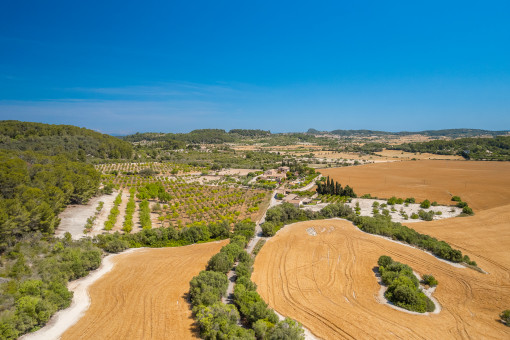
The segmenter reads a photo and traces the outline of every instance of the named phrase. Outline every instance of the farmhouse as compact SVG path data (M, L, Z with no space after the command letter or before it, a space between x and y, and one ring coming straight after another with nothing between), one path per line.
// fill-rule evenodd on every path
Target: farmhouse
M278 170L272 169L265 171L264 173L261 177L264 179L269 179L281 181L282 179L286 178L286 173L280 173Z

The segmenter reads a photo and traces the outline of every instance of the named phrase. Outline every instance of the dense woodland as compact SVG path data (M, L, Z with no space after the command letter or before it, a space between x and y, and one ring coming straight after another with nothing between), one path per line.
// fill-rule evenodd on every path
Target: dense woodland
M88 129L67 125L54 125L37 123L14 121L0 121L0 149L7 149L19 151L34 151L49 155L66 155L73 159L78 160L85 161L87 157L94 157L104 159L130 159L132 156L132 148L131 144L106 134L102 134Z
M27 235L37 232L47 235L52 235L59 222L57 215L69 204L80 204L85 202L97 192L100 180L100 174L90 165L80 162L74 162L63 156L47 156L29 151L24 152L0 150L0 251L4 250L18 240Z

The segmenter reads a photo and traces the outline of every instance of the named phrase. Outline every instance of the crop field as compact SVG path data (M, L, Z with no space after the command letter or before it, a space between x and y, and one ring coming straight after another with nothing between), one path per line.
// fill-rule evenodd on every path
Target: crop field
M193 321L190 308L185 296L189 289L189 281L205 267L209 258L229 241L222 241L175 248L145 249L132 253L120 255L115 259L114 269L91 286L89 292L92 303L83 317L63 335L62 339L183 339L198 338L193 329Z
M510 162L440 161L424 160L422 161L412 161L372 164L354 167L324 169L318 170L325 176L329 176L343 185L350 185L358 195L369 194L380 198L401 197L415 197L418 202L427 199L446 205L451 204L451 196L459 196L465 201L476 211L487 209L498 206L510 204Z
M353 339L376 338L432 339L469 338L502 339L510 337L510 329L497 321L499 312L506 308L510 297L510 278L508 274L508 254L505 265L493 264L474 255L480 266L491 274L484 274L468 268L458 268L439 260L423 251L362 232L349 222L341 220L320 220L303 222L287 226L265 244L256 259L253 280L258 286L258 291L267 303L280 313L298 320L315 335L324 339ZM374 270L380 255L389 255L397 261L409 264L420 274L432 274L440 282L433 296L439 301L442 308L439 314L417 315L396 310L380 302L378 296L380 289ZM506 240L507 250L510 245L508 236ZM454 220L468 220L471 218L459 218ZM436 223L446 224L450 221L441 221ZM425 227L430 223L420 223Z

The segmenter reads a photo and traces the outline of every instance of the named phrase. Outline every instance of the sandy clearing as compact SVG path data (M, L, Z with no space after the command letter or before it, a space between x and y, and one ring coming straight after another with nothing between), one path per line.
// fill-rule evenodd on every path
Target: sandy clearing
M210 257L229 241L222 241L172 248L143 249L132 253L120 255L114 259L115 267L90 287L91 306L79 321L62 335L62 339L185 339L196 338L194 331L190 308L185 296L189 289L189 281L203 269Z
M267 302L280 313L300 321L318 337L326 339L353 338L411 338L432 339L455 338L478 338L501 339L510 337L510 329L496 321L498 313L510 302L510 280L508 273L487 262L481 264L490 268L490 276L472 270L453 267L417 249L405 246L361 232L349 222L340 220L324 220L298 223L284 228L268 241L256 258L253 279L258 285L258 291ZM379 255L391 255L396 260L410 265L420 274L432 274L440 281L434 295L443 308L439 314L417 315L400 312L378 302L377 297L380 288L373 271ZM310 236L306 230L313 227L318 236ZM445 223L451 219L442 221L423 223Z
M411 196L416 198L417 202L427 199L446 205L451 204L451 195L459 196L465 201L476 211L488 209L499 206L510 204L510 162L443 161L410 161L370 164L353 167L336 168L319 170L323 175L331 177L343 185L349 184L359 196L370 193L373 197L388 198L392 196L405 198Z
M113 205L117 193L115 192L109 195L103 195L92 198L86 205L70 205L58 216L61 220L59 227L55 231L55 236L59 237L63 237L66 232L70 232L74 240L80 239L89 235L83 233L84 227L88 218L95 214L99 201L103 201L104 203L103 209L100 214L101 219L106 210L106 216L108 215L109 211ZM98 223L99 218L95 221Z

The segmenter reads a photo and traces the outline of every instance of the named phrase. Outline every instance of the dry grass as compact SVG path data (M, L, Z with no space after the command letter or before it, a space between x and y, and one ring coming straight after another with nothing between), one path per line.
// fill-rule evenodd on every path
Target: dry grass
M184 339L197 338L197 334L193 332L193 322L189 305L184 297L189 289L189 281L203 269L210 257L229 241L213 242L176 248L148 249L116 257L114 269L90 287L91 306L80 320L63 335L61 339Z
M317 336L324 339L411 338L430 339L469 338L502 339L510 337L510 328L504 326L496 320L500 311L506 308L510 297L510 279L508 275L508 255L501 261L504 265L475 257L491 274L487 275L465 268L456 268L417 249L361 232L349 222L337 220L324 220L298 223L283 229L263 247L256 260L253 278L258 285L258 291L267 302L281 314L294 318L301 322ZM386 305L377 302L379 287L373 270L382 254L390 255L396 260L411 265L419 274L433 274L440 283L434 295L444 308L439 314L423 315L414 315L395 310ZM311 227L315 228L318 236L311 236L305 230ZM510 245L508 234L504 244Z

